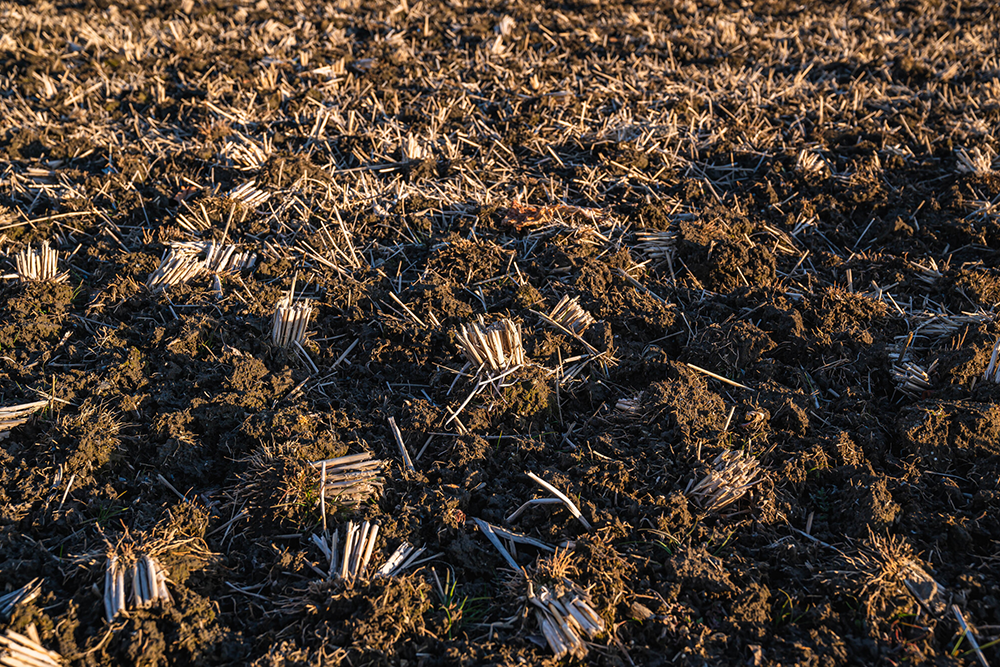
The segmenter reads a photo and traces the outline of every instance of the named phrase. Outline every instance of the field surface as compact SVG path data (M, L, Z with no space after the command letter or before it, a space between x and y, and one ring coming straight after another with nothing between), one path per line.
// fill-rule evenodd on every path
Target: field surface
M612 665L1000 665L1000 395L995 308L1000 301L1000 8L987 0L852 2L634 2L196 0L135 2L0 2L0 594L38 591L0 611L0 642L25 634L72 665L555 665ZM374 576L405 543L426 550L394 576ZM369 453L371 470L343 473L337 458Z

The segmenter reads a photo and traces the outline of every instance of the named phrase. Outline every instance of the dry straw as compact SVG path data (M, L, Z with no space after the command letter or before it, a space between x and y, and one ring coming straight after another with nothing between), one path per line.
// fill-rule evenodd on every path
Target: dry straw
M31 282L62 282L68 278L68 273L58 273L58 251L51 248L47 243L43 243L38 250L32 249L30 245L16 254L15 260L18 277L22 283Z
M0 407L0 439L6 436L10 430L28 421L31 416L48 405L48 401L44 400L7 407Z
M528 600L535 608L536 618L549 646L557 659L570 655L579 659L584 659L588 651L584 638L593 639L604 631L605 623L592 606L589 597L578 585L564 577L561 582L549 587L541 584L536 588L529 582Z
M199 276L205 269L204 263L199 260L197 256L173 247L163 258L159 266L149 277L147 281L147 288L153 292L158 292L172 286L185 283Z
M465 356L471 363L495 371L503 371L513 367L523 365L525 361L520 326L507 318L486 327L481 316L478 321L460 327L456 335Z
M981 176L987 175L992 172L992 158L988 148L985 152L978 147L975 147L970 151L962 147L955 149L955 154L957 162L957 170L961 173L966 173Z
M894 363L892 369L892 376L900 391L910 397L919 398L934 387L929 376L937 367L937 359L925 370L924 366L911 362Z
M579 305L577 297L572 298L564 295L548 316L554 322L578 335L584 333L591 325L595 323L595 319Z
M301 348L302 344L305 340L309 320L313 309L311 304L307 300L294 301L294 293L296 280L294 279L287 295L278 302L274 312L272 330L272 340L275 345L286 348L297 347Z
M644 392L639 392L638 394L628 397L621 397L616 403L615 408L619 411L629 415L635 415L641 411L644 396Z
M807 149L803 149L797 154L795 169L802 173L820 175L829 170L828 166L822 155L815 151Z
M224 245L213 242L191 241L193 242L173 242L156 270L148 277L147 286L153 292L160 291L168 287L185 283L207 272L215 276L230 274L253 268L257 259L257 254L233 244Z
M571 499L552 485L531 472L527 472L528 477L534 482L554 495L584 527L587 531L591 531L592 527L576 505Z
M653 260L671 260L674 255L676 244L676 232L672 231L657 231L645 230L636 232L637 242L635 248L638 251Z
M254 181L248 181L230 191L226 196L228 198L250 208L255 208L266 202L269 197L268 193L258 188Z
M36 578L27 584L9 593L0 596L0 618L4 618L9 619L12 615L15 608L20 604L24 604L38 597L40 593L41 587L40 579Z
M376 523L367 521L360 523L348 522L342 552L338 558L339 529L329 536L313 534L312 539L328 560L329 568L325 576L330 579L335 578L349 582L366 577L367 569L373 554L380 526Z
M385 577L393 577L414 566L428 561L435 557L420 559L420 556L426 551L426 547L415 547L407 542L403 542L397 548L382 567L376 572L376 576Z
M719 454L713 462L714 468L692 488L690 484L687 493L697 505L710 512L716 512L739 499L751 488L760 481L761 469L756 459L742 451L727 450Z
M993 348L990 361L984 374L984 380L995 383L1000 383L1000 364L998 364L998 357L1000 357L1000 339L998 339Z
M341 505L360 503L382 490L383 482L382 474L386 467L385 461L375 459L368 452L340 457L311 463L320 473L320 502L324 507L328 501Z
M9 629L4 635L0 635L0 664L12 667L57 667L63 663L61 654L47 649L34 639Z
M146 554L140 555L129 565L122 564L123 559L113 553L108 555L105 572L104 603L106 618L110 623L120 613L126 610L127 586L131 585L131 599L127 605L135 609L146 608L158 601L171 604L172 598L166 586L167 578L166 570L153 556Z

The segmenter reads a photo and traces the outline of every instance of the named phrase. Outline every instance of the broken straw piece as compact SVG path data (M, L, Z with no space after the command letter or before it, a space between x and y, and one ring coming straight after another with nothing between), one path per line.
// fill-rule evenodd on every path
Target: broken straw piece
M40 578L35 578L24 586L1 596L0 597L0 618L4 618L9 619L12 615L15 608L20 604L24 604L38 597L41 589L41 582Z
M586 593L575 583L563 577L562 583L551 586L539 585L536 591L534 586L529 586L528 601L535 606L536 618L550 648L558 659L568 654L581 659L589 652L583 638L593 639L606 629L604 621L593 608Z
M25 423L36 412L48 405L48 401L46 400L5 407L0 407L0 438L4 437L10 430Z
M569 296L564 295L548 316L553 321L570 330L577 335L581 334L595 322L594 318L579 305L577 296L571 299Z
M717 511L741 498L751 487L759 483L760 467L756 459L742 451L736 450L728 450L720 453L713 462L714 468L688 492L694 501L708 512Z
M30 244L15 256L15 263L20 282L64 282L68 277L67 273L58 274L58 252L52 248L46 243L42 243L38 250L33 250Z
M460 327L456 336L466 358L474 364L480 366L486 366L493 371L501 371L523 364L525 360L520 328L517 324L506 318L486 327L480 316L479 320Z
M13 667L57 667L62 664L62 656L58 653L45 648L31 638L9 629L4 635L0 635L0 663ZM33 626L29 630L33 631Z
M553 486L531 472L525 473L537 484L543 487L559 499L567 508L570 512L585 528L588 532L592 530L592 526L582 514L579 509L571 499Z

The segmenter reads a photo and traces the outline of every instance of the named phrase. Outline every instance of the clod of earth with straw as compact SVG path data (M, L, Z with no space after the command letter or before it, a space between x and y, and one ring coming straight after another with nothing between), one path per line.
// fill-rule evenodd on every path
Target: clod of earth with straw
M605 623L592 606L588 595L577 584L564 577L561 582L550 586L540 585L536 587L529 582L528 600L535 608L536 618L549 646L558 660L568 654L582 660L587 654L588 650L583 638L593 639L604 631Z
M761 469L756 459L742 451L727 450L719 454L713 462L714 468L692 488L690 484L686 492L694 502L707 511L716 512L739 499L752 487L760 482Z
M535 565L535 576L542 575L548 584L534 584L500 540L501 536L509 538L513 542L521 542L555 551L543 542L503 530L478 518L473 518L476 524L514 571L526 578L528 602L534 606L539 625L550 647L558 659L568 654L581 659L586 656L588 650L583 637L593 639L605 630L605 622L593 608L590 598L584 590L565 576L573 568L567 552L556 553Z
M9 629L4 635L0 635L0 664L12 667L57 667L63 664L62 656L57 652L46 649L34 639Z
M525 360L520 327L509 319L503 319L486 328L481 316L478 321L466 325L462 325L456 335L463 352L467 359L474 364L486 367L493 371L501 371L523 364Z
M33 250L29 245L15 256L16 269L20 282L62 282L68 278L68 273L58 273L58 252L50 247L47 243L43 243L38 250Z
M572 331L576 334L581 334L595 322L594 318L580 306L576 297L572 298L564 295L548 316L551 320Z
M49 401L38 401L29 403L6 407L0 407L0 439L6 437L10 430L28 421L31 415L48 405Z
M320 503L325 506L328 501L341 505L360 503L382 490L383 483L382 474L386 467L385 461L374 459L369 452L319 461L310 464L320 471Z
M286 348L297 347L301 349L302 344L305 340L308 324L313 308L307 300L294 301L295 280L294 279L287 295L278 302L274 312L272 330L272 340L275 345Z

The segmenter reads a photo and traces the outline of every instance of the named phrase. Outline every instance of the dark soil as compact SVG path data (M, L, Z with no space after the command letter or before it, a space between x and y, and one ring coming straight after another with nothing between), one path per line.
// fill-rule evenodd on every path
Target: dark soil
M975 629L986 660L1000 657L1000 384L983 378L1000 334L994 315L1000 300L1000 11L987 1L597 3L158 0L143 2L88 1L0 5L0 407L49 398L49 405L0 441L0 595L41 577L42 594L0 621L0 630L35 631L72 665L356 665L553 664L554 658L524 600L526 587L476 526L475 517L568 550L568 576L589 593L606 626L583 662L598 665L977 665L950 605ZM405 540L438 557L405 576L345 583L321 578L327 562L310 538L323 530L313 461L366 451L390 463L382 493L357 506L327 505L330 528L369 518L382 526L372 563L378 567ZM158 545L174 602L105 620L102 598L107 551ZM454 333L478 317L519 323L528 364L454 413L475 387ZM224 240L259 253L256 267L223 277L219 296L206 276L155 293L145 286L172 241ZM751 489L727 506L709 512L689 490L728 449L745 452L762 470ZM292 283L315 306L303 355L271 344L271 316ZM60 251L61 283L17 281L15 253L43 241ZM574 297L598 322L576 338L542 320L563 296ZM574 498L594 528L590 533L562 505L540 504L507 521L524 501L547 496L525 473L533 472ZM545 553L522 545L515 556L530 576L546 571ZM673 233L665 254L651 253L638 238L646 230ZM250 206L225 195L251 180L267 200ZM417 471L406 473L388 418L398 424ZM927 374L915 390L893 371L900 360Z

